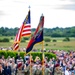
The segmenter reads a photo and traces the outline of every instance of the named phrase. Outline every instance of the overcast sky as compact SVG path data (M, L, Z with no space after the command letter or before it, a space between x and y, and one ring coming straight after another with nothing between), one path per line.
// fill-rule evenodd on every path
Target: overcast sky
M39 19L42 13L45 17L45 21L44 26L46 28L51 28L59 26L57 27L64 27L62 28L75 26L75 0L0 0L0 27L7 27L11 28L20 27L22 24L28 12L29 8L28 9L29 5L31 6L30 11L31 9L31 26L32 28L36 28L39 22Z

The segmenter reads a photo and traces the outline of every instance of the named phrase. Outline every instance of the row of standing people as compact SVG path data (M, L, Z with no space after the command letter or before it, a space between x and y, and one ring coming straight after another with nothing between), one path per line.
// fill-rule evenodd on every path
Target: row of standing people
M17 57L16 58L12 57L14 58L8 57L6 60L3 55L0 59L0 75L75 75L75 52L73 52L73 51L68 53L64 51L54 51L55 55L56 53L57 59L55 59L53 58L48 61L46 57L45 58L43 63L45 64L42 64L42 62L38 56L34 62L33 58L31 62L30 61L30 56L25 56L25 63L23 60L20 56L21 55L17 55Z

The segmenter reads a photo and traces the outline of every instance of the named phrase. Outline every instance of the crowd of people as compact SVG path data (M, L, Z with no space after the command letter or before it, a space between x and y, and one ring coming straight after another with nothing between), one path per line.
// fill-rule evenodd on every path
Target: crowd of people
M56 59L54 58L50 58L49 61L47 56L45 56L43 61L41 60L39 56L36 56L35 60L34 58L33 60L33 56L28 55L24 56L24 60L20 55L21 54L17 54L15 58L13 57L8 56L8 57L6 60L5 58L2 54L2 56L0 56L0 75L75 75L75 51L69 51L69 52L61 50L51 50L53 51L49 51L51 52L55 54L56 54Z

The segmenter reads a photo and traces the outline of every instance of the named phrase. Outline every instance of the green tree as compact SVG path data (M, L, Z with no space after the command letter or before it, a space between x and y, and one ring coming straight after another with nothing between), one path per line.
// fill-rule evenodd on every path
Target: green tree
M65 37L67 38L63 39L63 41L70 41L70 38L69 37Z
M48 38L43 39L46 41L44 42L50 42L52 40Z
M7 38L5 38L1 41L5 42L9 42L9 39Z

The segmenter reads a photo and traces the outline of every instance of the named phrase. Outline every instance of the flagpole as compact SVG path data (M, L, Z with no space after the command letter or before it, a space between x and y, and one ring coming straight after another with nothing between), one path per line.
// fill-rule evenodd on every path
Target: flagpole
M43 60L42 64L43 62L42 67L42 75L44 75L44 40L42 43L42 51L43 49L42 56L42 62Z
M31 63L31 51L30 53L30 75L32 75L32 71L31 68L32 70Z
M42 62L43 60L42 65L43 63L42 68L42 75L44 75L44 71L45 73L44 68L44 41L42 41L42 51L43 49L42 56ZM42 15L43 17L43 14ZM42 23L43 25L43 22Z
M32 70L31 65L31 61L32 57L31 56L31 51L30 54L30 75L32 75L32 71L31 68ZM29 5L29 11L31 7Z

